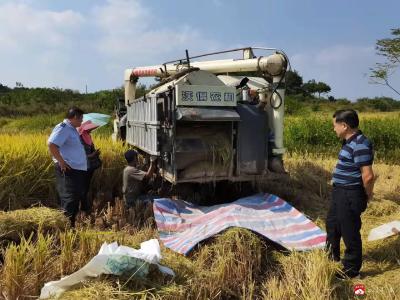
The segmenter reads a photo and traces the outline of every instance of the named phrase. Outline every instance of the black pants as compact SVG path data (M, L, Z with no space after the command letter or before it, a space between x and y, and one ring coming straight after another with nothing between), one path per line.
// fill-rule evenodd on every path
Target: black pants
M76 216L79 210L79 204L82 200L84 196L84 176L86 171L77 170L73 169L68 170L63 173L58 165L55 166L56 180L56 184L58 195L59 195L61 208L63 209L66 216L70 219L71 225L73 227L75 226L75 222Z
M331 257L339 262L340 258L340 240L342 237L346 247L343 261L344 271L350 275L359 273L362 263L362 244L360 232L361 226L361 213L367 208L367 197L364 188L361 186L349 187L342 187L334 186L332 194L332 198L326 221L327 239L327 248L329 249Z
M88 194L90 189L91 179L92 181L93 174L95 170L90 169L84 174L83 178L84 192L83 198L81 200L81 210L87 213L90 213L92 209L92 201L88 198Z

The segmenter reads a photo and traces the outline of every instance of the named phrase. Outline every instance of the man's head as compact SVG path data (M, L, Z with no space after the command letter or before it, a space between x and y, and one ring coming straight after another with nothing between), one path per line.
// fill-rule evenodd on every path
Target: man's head
M334 130L337 136L343 139L346 139L348 135L353 133L358 129L359 123L359 119L356 111L355 111L351 109L346 109L348 110L337 110L333 115L333 124Z
M81 126L83 120L83 116L84 112L80 109L76 107L71 107L68 111L66 115L66 118L70 121L71 125L77 128Z
M126 151L124 155L126 160L128 164L135 164L137 161L137 152L134 150L129 150L127 151Z

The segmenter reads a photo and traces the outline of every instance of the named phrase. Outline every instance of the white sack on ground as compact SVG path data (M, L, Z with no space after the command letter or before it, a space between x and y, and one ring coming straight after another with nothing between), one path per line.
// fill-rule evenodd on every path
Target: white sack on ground
M41 291L40 299L45 299L53 296L57 297L73 286L85 280L89 277L96 277L102 274L106 274L121 275L125 273L134 274L139 277L146 277L149 271L149 264L156 264L161 272L173 276L175 275L171 269L158 264L162 257L158 240L154 239L142 243L139 250L124 246L118 246L117 242L109 244L104 243L96 256L92 258L90 262L76 272L57 281L52 281L45 284Z
M371 230L368 237L368 241L372 241L382 239L400 233L400 221L392 221L394 222L387 223L377 227Z

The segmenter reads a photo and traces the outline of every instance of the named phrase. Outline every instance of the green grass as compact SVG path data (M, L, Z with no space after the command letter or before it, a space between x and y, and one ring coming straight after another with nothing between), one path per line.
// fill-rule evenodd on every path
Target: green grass
M55 125L61 122L64 118L64 114L41 114L33 116L24 116L16 118L4 117L0 117L0 133L18 133L22 132L27 133L43 133L50 134ZM112 120L110 120L109 124L106 125L93 131L93 136L110 136L113 130L112 125Z
M301 153L324 154L332 156L336 156L341 146L341 142L336 136L333 130L332 121L332 116L328 114L321 114L316 116L289 116L285 118L284 141L285 146L290 153ZM378 161L392 162L396 162L400 161L400 150L398 146L400 143L400 113L380 113L376 114L360 114L360 128L367 137L372 141L375 152L375 156Z

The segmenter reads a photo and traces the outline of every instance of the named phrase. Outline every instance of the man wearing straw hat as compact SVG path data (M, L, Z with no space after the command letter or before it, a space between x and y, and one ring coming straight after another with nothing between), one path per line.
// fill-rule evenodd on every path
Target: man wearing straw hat
M80 139L77 129L82 124L84 111L76 107L72 107L68 111L65 119L54 128L48 140L48 147L55 164L56 182L57 191L61 202L61 207L64 211L66 216L69 217L72 227L75 227L75 221L79 208L79 204L84 194L84 188L83 184L87 169L87 160L85 151Z

